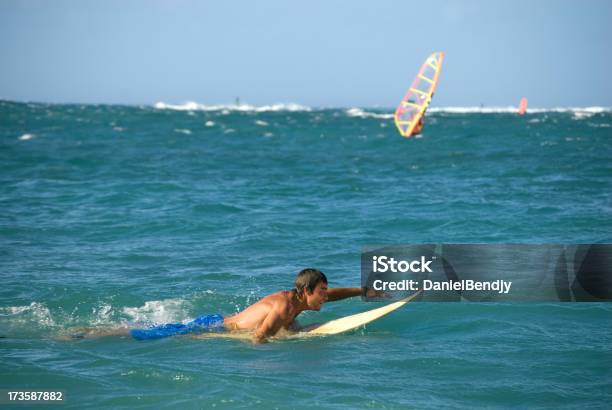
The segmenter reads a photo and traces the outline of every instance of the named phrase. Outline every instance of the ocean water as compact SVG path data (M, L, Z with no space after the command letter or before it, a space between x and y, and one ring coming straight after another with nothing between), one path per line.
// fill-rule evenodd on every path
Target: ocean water
M612 241L612 110L605 108L539 109L519 118L511 109L430 109L422 137L403 140L394 128L391 109L318 109L293 105L249 107L158 104L154 106L58 105L0 101L0 389L65 391L67 408L95 407L272 408L607 408L612 400L612 304L606 303L414 303L362 329L338 336L255 345L233 340L197 340L184 336L142 343L123 337L63 341L73 326L109 327L183 321L204 313L232 314L270 292L290 288L298 270L313 266L325 271L332 286L360 286L360 250L367 244L448 243L600 243ZM326 305L321 312L303 313L302 323L323 321L375 307L356 298Z

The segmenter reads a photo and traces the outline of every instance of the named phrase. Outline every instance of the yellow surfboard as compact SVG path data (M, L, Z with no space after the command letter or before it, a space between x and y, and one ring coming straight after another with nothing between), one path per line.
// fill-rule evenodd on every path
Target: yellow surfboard
M342 333L360 327L378 319L394 311L408 303L420 293L420 291L399 301L388 304L384 306L356 314L333 320L309 329L306 333L310 335L332 335Z

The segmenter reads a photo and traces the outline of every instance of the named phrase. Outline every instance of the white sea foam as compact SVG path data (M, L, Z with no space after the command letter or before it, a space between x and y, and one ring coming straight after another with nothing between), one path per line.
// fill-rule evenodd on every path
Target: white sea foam
M182 111L186 111L201 110L200 106L201 105L194 102L189 102L179 105L167 104L163 102L156 102L158 103L154 104L154 108L159 109L165 109Z
M183 321L187 318L189 309L192 304L182 299L167 299L159 301L147 301L143 306L137 307L123 307L123 313L128 316L131 321L139 323L152 324L179 322Z
M269 124L270 123L260 120L256 120L255 123L256 125L263 126L268 126Z
M368 118L389 119L393 118L393 113L389 113L369 112L359 108L354 107L347 110L346 113L349 117Z
M575 112L573 116L574 119L579 120L590 117L595 114L584 112Z
M94 307L92 312L94 317L92 321L92 325L105 325L114 323L113 320L113 314L114 312L111 305L103 303L96 307Z
M191 135L192 133L192 131L188 129L174 129L175 132L187 135Z
M215 122L213 121L206 121L205 126L208 127L213 127L215 124Z
M50 311L44 304L37 302L33 302L29 305L8 307L0 308L0 316L8 316L13 320L34 321L42 325L49 326L54 326L55 324Z
M282 103L270 105L256 106L247 104L219 105L206 105L193 102L188 102L178 105L161 102L157 102L153 107L157 109L162 109L184 111L221 111L222 113L231 111L250 112L268 112L289 111L293 112L302 111L311 111L310 107L300 105L293 103L282 104Z

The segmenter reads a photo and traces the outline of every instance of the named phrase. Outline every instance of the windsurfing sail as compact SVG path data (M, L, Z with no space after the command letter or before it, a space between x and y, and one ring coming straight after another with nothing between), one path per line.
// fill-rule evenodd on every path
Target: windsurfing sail
M401 135L405 137L410 137L416 133L417 127L429 105L439 80L439 76L444 56L444 52L437 52L432 54L425 60L413 82L406 94L396 109L394 117L395 123Z
M520 114L518 115L524 115L526 112L528 102L526 98L524 97L522 97L520 101L519 109L518 113Z

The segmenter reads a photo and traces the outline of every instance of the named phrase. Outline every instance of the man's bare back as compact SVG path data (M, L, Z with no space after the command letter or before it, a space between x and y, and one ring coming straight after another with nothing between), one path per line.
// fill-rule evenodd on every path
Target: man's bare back
M269 295L248 307L244 310L235 315L224 318L224 324L227 329L240 331L245 330L255 330L261 325L272 310L280 311L279 317L282 317L281 324L283 328L289 328L299 312L295 312L292 302L294 295L292 291L279 291L279 292Z
M253 331L253 341L258 342L263 342L269 337L276 335L280 330L293 331L300 330L295 319L303 310L319 310L324 302L344 299L361 294L361 288L342 288L328 289L326 279L318 281L312 290L308 286L299 290L282 291L269 295L237 314L224 319L224 326L231 331Z

